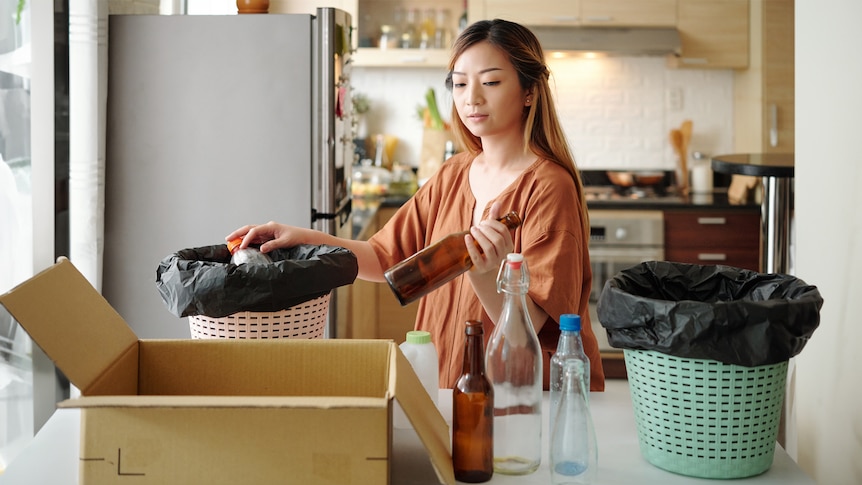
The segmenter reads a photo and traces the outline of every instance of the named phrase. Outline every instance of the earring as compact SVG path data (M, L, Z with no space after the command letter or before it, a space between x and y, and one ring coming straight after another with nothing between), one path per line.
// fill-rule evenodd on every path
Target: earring
M530 98L526 98L526 100L525 100L527 105L529 105L531 103L531 99Z

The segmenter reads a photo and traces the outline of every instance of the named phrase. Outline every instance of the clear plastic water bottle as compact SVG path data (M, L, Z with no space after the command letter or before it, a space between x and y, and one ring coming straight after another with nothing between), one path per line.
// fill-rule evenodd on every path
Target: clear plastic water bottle
M521 254L510 253L502 264L497 280L498 291L505 294L501 316L491 334L486 351L486 373L494 388L494 472L511 475L522 475L534 472L541 464L542 436L542 357L539 342L526 306L526 296L529 285L529 274L526 262Z
M581 335L581 317L576 314L562 314L559 323L561 332L556 351L550 360L550 380L549 387L550 393L549 420L550 430L554 430L554 422L556 415L556 407L561 395L563 384L563 367L568 360L575 359L580 360L583 364L587 391L590 387L590 362L584 351Z
M577 359L565 360L563 375L563 386L558 406L550 444L550 454L551 484L558 485L589 484L594 482L598 465L597 444L587 397L588 389L586 388L585 369L582 362Z
M426 331L409 331L406 335L406 340L399 346L402 352L410 363L414 371L419 378L432 401L436 406L438 401L439 385L438 355L435 347L432 342L430 333ZM395 407L394 426L398 428L411 428L410 422L399 405Z

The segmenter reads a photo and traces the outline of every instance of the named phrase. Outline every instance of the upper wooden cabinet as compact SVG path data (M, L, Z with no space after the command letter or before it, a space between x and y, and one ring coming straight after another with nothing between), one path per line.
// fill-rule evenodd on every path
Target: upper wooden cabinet
M670 58L671 65L675 67L745 69L749 64L749 0L677 0L677 25L682 43L682 56Z
M470 4L471 20L501 18L515 21L524 25L561 26L639 26L661 27L674 26L676 22L676 0L534 0L528 3L521 0L472 0Z
M551 25L555 26L576 25L580 24L580 0L561 1L557 0L536 0L526 3L522 0L472 0L470 4L470 21L498 18L517 22L526 25Z
M745 69L749 61L749 0L533 0L529 2L518 0L438 0L432 5L437 9L450 11L448 25L453 37L458 33L458 21L466 5L470 23L482 19L504 18L529 26L637 27L675 27L679 30L682 43L682 56L671 56L668 62L671 67ZM354 60L357 66L445 67L450 49L387 49L381 52L377 47L381 26L392 22L393 13L400 9L424 9L429 5L421 0L356 0L358 4L359 48Z
M795 149L795 130L794 39L794 18L795 12L793 0L754 0L751 5L751 45L749 70L734 72L734 150L739 153L793 153Z
M676 25L677 17L677 0L581 0L580 14L583 25L598 26L633 26L656 27L671 27Z

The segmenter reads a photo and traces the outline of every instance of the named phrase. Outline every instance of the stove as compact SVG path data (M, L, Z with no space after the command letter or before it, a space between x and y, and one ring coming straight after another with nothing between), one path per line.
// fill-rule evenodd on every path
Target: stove
M589 303L592 328L597 337L600 351L605 357L617 353L617 358L621 358L621 351L610 346L607 340L607 335L598 318L597 311L597 304L605 283L623 270L645 261L664 259L664 223L662 211L648 208L636 209L629 207L617 209L590 209L590 238L589 247L592 275L592 285Z
M608 202L651 202L674 203L681 203L685 201L683 197L671 191L654 187L636 187L622 188L614 186L584 186L584 195L587 202L593 201Z
M584 184L584 194L587 201L604 202L614 202L629 203L644 202L667 203L684 203L684 198L676 192L676 188L673 184L674 177L672 172L667 172L663 180L659 183L654 185L642 186L623 187L612 184L607 176L606 171L583 171L582 176Z

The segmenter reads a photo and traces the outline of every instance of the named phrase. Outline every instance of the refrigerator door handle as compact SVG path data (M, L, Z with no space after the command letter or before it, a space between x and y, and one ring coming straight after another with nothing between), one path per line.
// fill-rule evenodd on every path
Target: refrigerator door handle
M343 226L347 221L352 211L352 199L348 197L346 201L336 213L330 213L318 212L317 209L312 208L312 223L313 223L319 220L337 220L339 226Z

